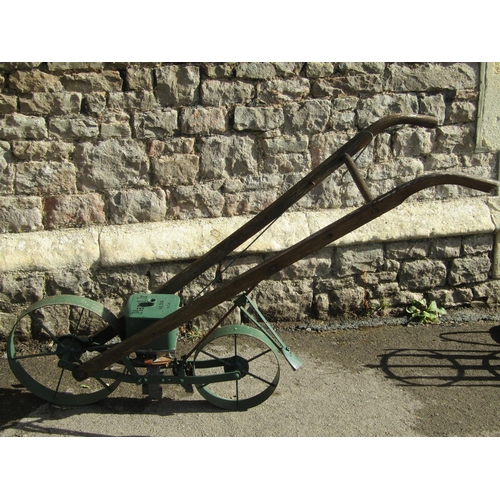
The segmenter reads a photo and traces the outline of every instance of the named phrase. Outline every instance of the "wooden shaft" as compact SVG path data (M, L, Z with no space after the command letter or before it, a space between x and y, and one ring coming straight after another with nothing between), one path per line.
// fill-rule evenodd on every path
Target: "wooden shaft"
M363 130L323 162L274 202L236 231L163 285L154 291L154 293L175 293L208 269L221 261L234 250L281 215L289 208L343 164L345 160L344 155L354 155L367 146L374 136L390 127L405 124L422 126L432 128L438 125L437 119L433 117L420 115L390 115L379 120Z
M467 176L448 174L435 174L416 179L392 190L301 241L267 261L253 268L230 281L223 284L210 292L137 333L73 370L74 378L81 381L155 340L166 332L173 330L225 301L254 286L297 261L317 251L325 246L371 221L399 205L414 193L426 188L443 184L455 184L474 189L489 192L500 184L496 181L485 180Z

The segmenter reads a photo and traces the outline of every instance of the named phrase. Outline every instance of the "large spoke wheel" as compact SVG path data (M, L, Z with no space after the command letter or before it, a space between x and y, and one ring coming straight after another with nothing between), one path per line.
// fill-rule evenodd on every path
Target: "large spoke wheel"
M194 375L209 375L226 374L232 372L239 372L239 376L235 380L196 385L197 390L206 400L219 407L229 410L245 410L260 404L272 395L277 386L280 374L277 349L264 333L256 329L241 325L233 325L220 328L208 336L200 345L195 353L194 364Z
M96 377L80 382L76 381L71 374L73 368L98 355L114 343L119 342L118 334L119 330L117 318L108 310L100 304L84 297L61 295L46 298L33 304L21 315L11 331L7 347L7 353L10 367L18 380L30 391L39 397L49 402L62 405L81 405L90 404L105 398L119 385L119 381L110 378ZM116 335L104 344L95 341L95 335L106 328L111 328ZM115 368L123 370L118 364Z

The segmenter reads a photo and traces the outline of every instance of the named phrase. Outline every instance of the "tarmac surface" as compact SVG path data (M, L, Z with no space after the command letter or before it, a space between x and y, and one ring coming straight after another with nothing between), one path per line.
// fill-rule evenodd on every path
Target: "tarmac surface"
M44 402L24 389L10 372L6 359L0 359L0 437L29 437L48 436L93 437L115 436L182 437L327 437L500 436L500 320L492 314L482 313L471 320L450 317L440 325L418 326L379 323L350 325L280 325L277 332L304 363L296 372L280 356L281 376L277 390L263 404L242 412L226 411L213 406L196 391L188 393L180 386L164 386L162 399L154 402L142 395L140 387L123 383L107 398L95 404L82 407L59 407Z

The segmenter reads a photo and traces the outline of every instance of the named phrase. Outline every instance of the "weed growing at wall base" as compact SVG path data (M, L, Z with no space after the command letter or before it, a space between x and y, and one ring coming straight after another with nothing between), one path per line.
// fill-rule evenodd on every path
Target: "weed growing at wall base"
M432 324L439 323L439 317L446 314L445 308L439 308L435 301L431 301L428 305L426 299L419 300L413 300L410 306L406 308L406 312L410 314L410 321L415 321L422 324Z

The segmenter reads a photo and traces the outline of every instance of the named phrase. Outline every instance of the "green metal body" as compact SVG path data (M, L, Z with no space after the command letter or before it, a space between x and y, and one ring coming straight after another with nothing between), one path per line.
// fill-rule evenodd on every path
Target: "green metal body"
M134 294L129 297L124 312L127 338L147 327L160 319L164 318L179 308L180 302L180 297L173 294ZM166 351L175 352L177 342L178 328L170 331L144 347L143 349L159 352Z

